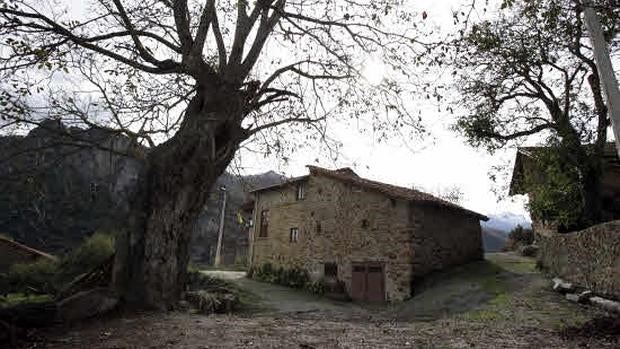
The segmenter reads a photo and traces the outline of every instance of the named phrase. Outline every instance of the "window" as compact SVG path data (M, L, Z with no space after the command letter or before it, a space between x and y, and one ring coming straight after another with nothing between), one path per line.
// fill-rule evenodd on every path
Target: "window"
M290 229L289 237L289 241L293 243L294 242L298 242L299 236L299 229L295 227Z
M337 278L338 272L337 264L335 263L325 263L324 266L324 277L329 278Z
M369 221L367 219L363 219L361 223L362 228L366 229L367 228L369 227Z
M267 237L268 235L269 215L269 210L265 210L267 209L261 211L259 237Z
M305 197L305 183L301 182L297 184L296 199L297 200L303 200Z

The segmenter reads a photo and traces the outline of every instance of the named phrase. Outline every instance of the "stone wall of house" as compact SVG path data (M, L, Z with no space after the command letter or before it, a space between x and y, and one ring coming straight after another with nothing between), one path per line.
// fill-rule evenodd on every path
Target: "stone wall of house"
M539 258L539 263L553 275L559 276L571 282L600 294L620 299L620 221L618 220L591 227L581 231L564 234L555 234L541 238L539 242L540 247Z
M459 211L443 208L418 204L412 206L410 214L414 226L413 243L414 254L413 259L413 269L414 285L417 278L436 270L465 263L483 258L482 236L479 218L467 215Z
M255 229L252 234L253 244L250 252L251 266L259 266L266 263L285 268L298 267L307 270L315 281L323 277L324 263L336 263L338 267L338 278L344 282L348 292L351 292L352 262L379 262L383 264L385 272L385 288L387 300L401 300L409 297L411 293L411 261L413 253L411 242L412 231L409 220L409 205L404 201L389 199L383 195L321 176L310 176L305 185L305 199L297 201L295 196L296 188L294 184L275 190L260 192L256 201L255 214ZM270 219L267 237L258 237L260 228L260 212L267 207L270 211ZM289 242L290 228L299 228L299 242Z

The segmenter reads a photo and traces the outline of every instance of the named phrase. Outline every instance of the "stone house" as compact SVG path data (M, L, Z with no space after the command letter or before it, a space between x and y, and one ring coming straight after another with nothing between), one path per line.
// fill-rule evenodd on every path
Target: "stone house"
M55 261L56 257L14 241L0 235L0 273L4 273L8 272L12 265L20 263L27 263L34 262L40 259L46 259L51 261Z
M603 158L603 167L602 190L601 196L603 212L603 221L610 221L620 219L620 163L613 143L608 143L604 149ZM520 147L517 150L509 191L509 195L527 195L531 198L533 194L526 184L542 180L542 171L536 160L538 151L545 148L537 147ZM549 236L559 232L560 228L555 222L536 217L532 217L532 226L535 233L542 236Z
M337 280L353 300L374 301L397 301L411 297L414 283L430 272L483 258L480 221L489 219L482 215L420 191L386 184L362 178L348 168L332 170L308 165L310 173L279 184L254 190L254 224L250 232L250 246L249 255L250 267L256 268L266 264L285 269L299 268L307 271L312 280L329 282Z

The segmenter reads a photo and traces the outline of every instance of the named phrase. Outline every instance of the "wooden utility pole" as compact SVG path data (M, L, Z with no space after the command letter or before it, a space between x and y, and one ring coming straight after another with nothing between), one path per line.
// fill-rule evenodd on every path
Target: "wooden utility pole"
M225 186L219 188L223 196L222 205L220 216L217 245L216 248L216 252L214 260L214 266L218 267L221 263L221 252L223 239L224 227L226 208L227 194L227 190Z
M594 58L598 69L601 82L606 98L608 111L610 116L618 156L620 159L620 91L616 77L612 66L607 44L604 38L601 25L597 14L593 8L591 1L587 0L583 2L585 22L589 32L594 53Z

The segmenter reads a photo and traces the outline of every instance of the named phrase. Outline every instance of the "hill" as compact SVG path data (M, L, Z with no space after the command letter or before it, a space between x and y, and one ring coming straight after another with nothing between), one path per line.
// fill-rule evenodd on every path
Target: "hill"
M129 207L129 200L142 164L137 157L127 156L143 154L149 150L133 144L127 137L95 129L83 129L66 126L57 121L47 120L24 136L0 136L0 232L32 247L53 253L62 253L78 245L86 237L97 231L118 231L124 223L123 218ZM192 260L203 263L213 263L222 196L218 188L226 186L228 199L225 221L224 258L226 263L233 263L246 253L237 250L237 246L247 245L247 228L238 223L237 215L241 206L247 199L247 192L253 188L277 183L283 180L283 175L271 172L248 176L238 176L226 173L219 178L207 203L194 228L194 240L191 247Z

